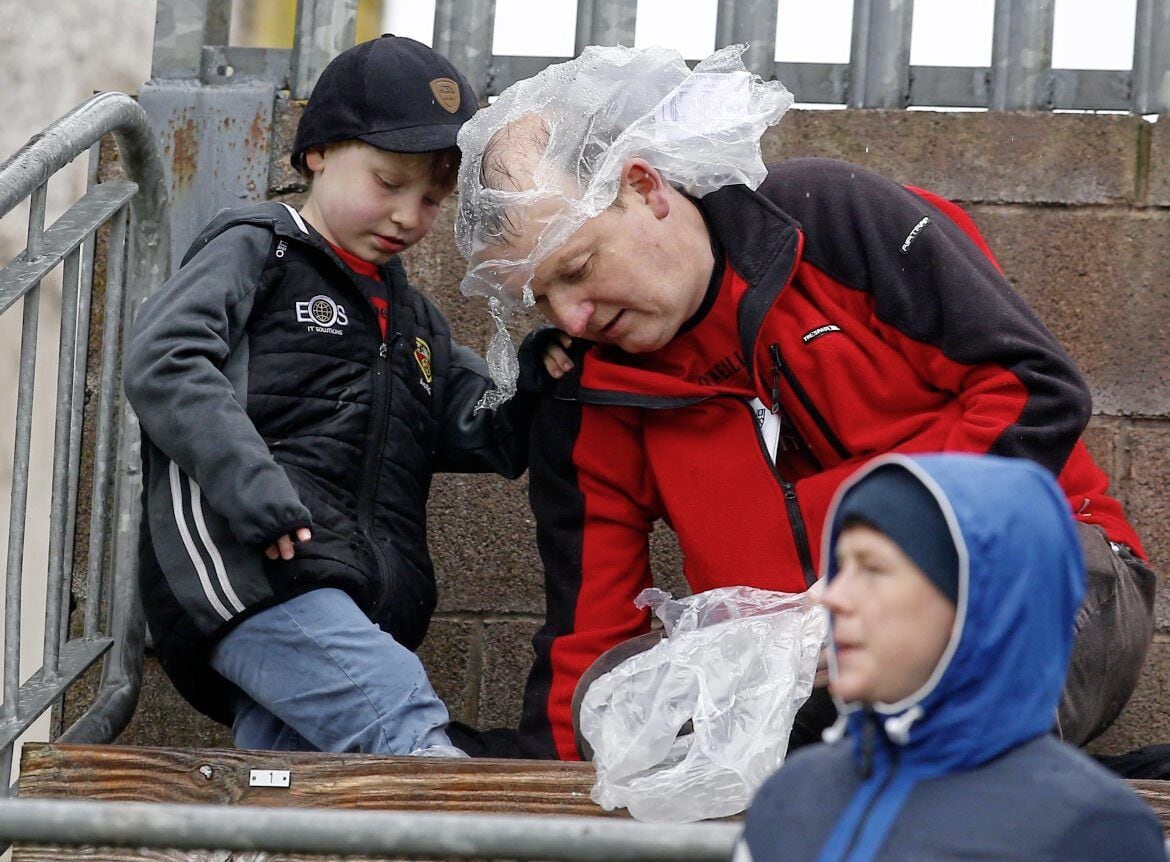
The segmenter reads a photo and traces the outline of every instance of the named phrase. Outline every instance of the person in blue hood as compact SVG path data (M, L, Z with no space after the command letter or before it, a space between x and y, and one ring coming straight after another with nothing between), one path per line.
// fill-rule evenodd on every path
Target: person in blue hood
M1052 735L1085 579L1080 542L1064 496L1049 473L1028 460L966 455L889 456L876 459L843 485L828 513L823 559L824 601L832 614L829 684L841 718L825 735L828 743L799 750L764 784L751 805L732 862L992 859L1001 860L1166 860L1161 828L1154 814L1123 781Z

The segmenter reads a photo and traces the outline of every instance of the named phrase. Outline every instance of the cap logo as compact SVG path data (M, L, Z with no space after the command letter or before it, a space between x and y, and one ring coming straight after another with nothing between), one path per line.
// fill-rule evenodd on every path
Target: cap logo
M448 112L453 114L458 111L461 103L461 95L460 88L457 82L449 78L441 77L430 81L430 88L439 104Z

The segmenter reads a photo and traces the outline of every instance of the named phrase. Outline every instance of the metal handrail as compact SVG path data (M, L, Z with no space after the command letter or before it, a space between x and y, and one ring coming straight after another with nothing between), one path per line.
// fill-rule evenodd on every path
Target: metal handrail
M24 321L17 409L17 435L6 581L4 701L0 706L0 786L8 787L15 741L89 666L105 655L99 687L92 704L61 738L75 742L110 742L129 721L137 701L143 657L144 625L137 594L138 499L141 485L136 421L118 395L117 362L132 312L150 286L165 280L169 265L169 231L164 173L145 113L132 97L111 91L93 97L46 128L0 166L0 217L26 199L32 200L27 249L0 270L0 314L23 298ZM19 684L20 612L34 367L40 283L59 264L64 276L53 468L44 664L28 681ZM85 625L81 638L68 639L67 602L72 573L70 566L79 475L85 354L88 340L93 248L98 229L110 225L96 433ZM128 181L114 181L94 186L49 228L44 227L46 187L55 173L97 145L105 134L113 134ZM97 630L104 581L110 580L108 636ZM108 553L110 578L102 578L102 567Z
M427 858L549 860L592 862L632 860L675 862L728 859L742 826L732 823L656 824L607 817L319 810L179 804L45 800L13 800L0 804L0 841L75 846L143 847L353 855L421 855Z

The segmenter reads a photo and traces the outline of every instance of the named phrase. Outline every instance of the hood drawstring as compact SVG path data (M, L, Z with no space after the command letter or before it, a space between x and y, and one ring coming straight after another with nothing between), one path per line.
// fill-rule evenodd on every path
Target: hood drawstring
M821 736L823 743L833 743L839 741L845 734L847 730L848 720L848 715L843 713L838 716L834 723L823 731Z
M909 740L909 735L912 725L925 714L920 705L914 705L903 713L885 720L884 727L886 734L891 741L898 745L905 745Z

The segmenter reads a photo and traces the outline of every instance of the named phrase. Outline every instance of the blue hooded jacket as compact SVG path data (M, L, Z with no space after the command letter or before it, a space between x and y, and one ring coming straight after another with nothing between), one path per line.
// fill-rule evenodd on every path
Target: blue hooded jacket
M1152 812L1119 780L1075 750L1051 737L1072 646L1075 616L1084 592L1084 569L1079 539L1064 496L1049 472L1026 460L951 454L908 457L895 454L872 461L840 489L829 512L822 566L826 578L836 576L834 547L841 529L839 506L851 488L879 469L905 469L931 492L945 516L959 559L956 616L951 638L932 675L920 689L896 704L837 704L843 716L834 729L837 741L797 752L761 790L748 813L745 837L736 851L735 862L790 859L823 862L863 862L874 859L1165 859L1160 827Z

